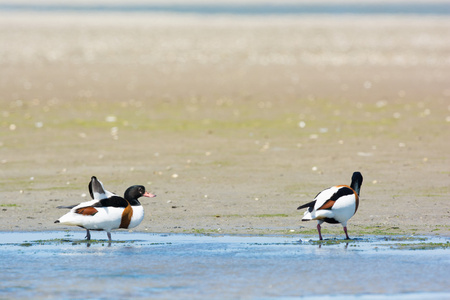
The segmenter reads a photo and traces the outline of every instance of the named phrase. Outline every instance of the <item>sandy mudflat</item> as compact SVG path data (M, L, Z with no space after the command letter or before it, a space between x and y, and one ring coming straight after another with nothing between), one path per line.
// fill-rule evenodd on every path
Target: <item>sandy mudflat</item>
M96 175L108 189L121 194L130 185L143 184L159 197L142 200L147 216L136 230L152 232L197 232L294 234L315 232L315 222L303 223L297 206L313 199L318 192L333 184L349 184L352 171L360 170L364 177L359 211L349 222L349 234L429 234L450 235L450 19L443 17L330 17L324 16L280 17L180 16L153 14L81 14L3 13L0 20L0 231L69 229L53 223L63 212L55 206L73 204L88 199L87 185L91 176ZM324 225L325 237L335 233L342 237L341 226Z

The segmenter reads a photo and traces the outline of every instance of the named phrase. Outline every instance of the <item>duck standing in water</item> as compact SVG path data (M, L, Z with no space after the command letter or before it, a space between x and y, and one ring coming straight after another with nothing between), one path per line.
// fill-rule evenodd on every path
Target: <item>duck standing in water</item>
M321 233L321 225L323 222L332 223L340 223L343 227L347 239L349 239L347 231L347 222L357 211L359 204L359 196L363 178L360 172L353 172L352 179L350 186L344 185L333 186L324 190L317 195L314 200L298 207L298 209L308 208L301 221L317 220L318 222L317 228L320 240L323 240Z
M89 190L93 200L84 202L73 206L61 207L57 208L70 208L71 210L54 222L66 225L78 226L87 229L87 240L90 240L90 230L102 231L106 231L109 241L111 241L111 231L118 228L129 229L138 226L142 221L144 217L144 210L138 199L141 197L157 197L146 191L144 186L140 185L135 185L128 188L125 192L123 198L105 190L102 183L93 175L89 184Z

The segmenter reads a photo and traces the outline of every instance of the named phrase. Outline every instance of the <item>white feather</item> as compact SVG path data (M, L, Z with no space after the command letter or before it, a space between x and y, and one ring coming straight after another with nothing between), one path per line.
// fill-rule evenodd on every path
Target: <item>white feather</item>
M348 186L334 186L324 190L318 194L314 200L316 201L313 210L310 212L308 209L304 214L302 220L321 220L327 218L333 218L344 226L346 226L346 222L354 215L356 207L356 198L355 194L348 195L342 196L336 200L334 204L331 209L319 209L340 189Z
M316 201L315 205L314 206L314 210L316 210L318 209L325 204L325 202L329 200L339 189L339 187L338 186L335 186L328 188L319 193L314 200Z
M139 225L142 221L144 217L144 210L143 206L139 205L140 206L132 206L133 212L133 214L129 225L128 228L133 228Z
M98 211L94 216L90 215L84 215L75 213L75 209L85 206L76 206L69 212L61 217L58 221L62 224L76 226L80 226L86 229L93 230L104 230L108 232L114 229L118 229L120 225L122 217L123 208L117 207L96 207L95 209Z
M106 199L112 196L113 196L117 195L113 193L106 190L105 191L104 189L105 193L93 192L93 195L95 200L99 200Z
M113 196L117 195L105 189L103 183L99 180L98 179L93 177L91 180L90 184L92 189L93 197L94 200L99 200L106 199L112 196ZM93 180L95 180L100 184L101 188L99 191L95 190L95 188L92 183Z

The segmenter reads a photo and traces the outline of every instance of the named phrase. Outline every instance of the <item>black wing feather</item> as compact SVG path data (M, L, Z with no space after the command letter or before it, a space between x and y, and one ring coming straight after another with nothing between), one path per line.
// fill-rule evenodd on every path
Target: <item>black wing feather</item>
M88 185L89 192L91 196L92 199L94 199L93 191L92 186L92 179L96 177L93 177L95 176L91 177L91 180Z
M297 209L299 210L305 208L313 208L315 204L316 200L314 200L310 202L300 206Z
M112 196L112 197L105 199L100 200L100 201L93 205L91 206L98 207L126 207L129 205L128 201L123 198L119 196Z
M336 193L332 195L332 196L329 200L335 201L341 197L348 195L350 195L354 194L354 190L348 187L341 187Z
M57 206L58 209L71 209L78 205L79 204L74 204L76 205L64 206Z

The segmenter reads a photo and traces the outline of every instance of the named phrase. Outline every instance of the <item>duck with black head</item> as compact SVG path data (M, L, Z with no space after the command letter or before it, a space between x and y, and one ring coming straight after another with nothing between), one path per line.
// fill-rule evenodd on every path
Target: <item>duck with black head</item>
M107 231L108 241L111 241L111 231L119 228L128 229L133 228L139 225L142 221L144 217L144 210L138 199L142 197L156 197L156 195L150 193L141 185L135 185L128 188L125 192L123 198L105 190L102 183L93 175L89 184L90 195L95 199L72 206L62 206L57 208L70 208L70 211L54 222L57 223L85 228L87 231L87 240L91 239L90 230L101 231Z
M305 211L302 221L316 220L318 221L317 228L320 240L322 240L321 225L323 222L332 223L340 223L343 227L347 239L349 239L347 228L347 222L356 212L359 206L359 199L360 191L363 180L362 174L359 172L353 172L352 179L350 186L342 185L333 186L322 191L310 202L300 206L297 209L309 208Z

